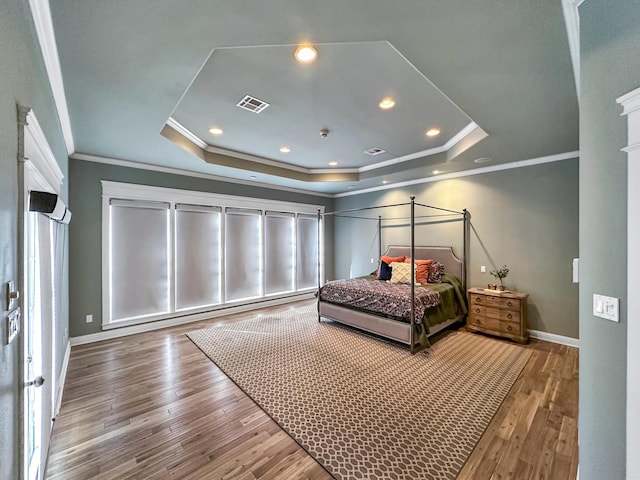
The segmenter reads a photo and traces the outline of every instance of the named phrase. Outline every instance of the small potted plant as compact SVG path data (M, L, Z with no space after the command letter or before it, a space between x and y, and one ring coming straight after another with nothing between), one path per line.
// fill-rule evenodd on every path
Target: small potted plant
M507 276L509 272L509 268L505 265L504 265L498 269L490 270L490 274L500 281L500 285L496 286L499 291L503 291L506 289L505 288L503 284L503 279Z

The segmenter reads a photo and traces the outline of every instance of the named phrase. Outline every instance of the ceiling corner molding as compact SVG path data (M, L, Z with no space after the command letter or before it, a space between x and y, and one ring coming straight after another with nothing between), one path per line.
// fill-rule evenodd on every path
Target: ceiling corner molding
M579 6L584 3L585 0L562 0L562 6L566 27L573 69L577 95L579 101L580 95L580 35Z
M385 185L335 194L334 197L338 198L363 194L373 192L399 188L418 184L431 183L439 181L465 177L481 174L513 169L572 159L579 158L579 151L573 151L564 153L500 164L492 166L484 167L428 177L394 183L390 183Z
M74 142L64 88L64 84L60 65L57 47L50 9L49 0L29 0L30 7L50 85L53 95L67 151L70 156L75 150Z
M617 98L616 101L618 104L622 105L623 109L621 116L625 116L635 111L640 109L640 87L630 92Z
M64 176L46 139L46 137L32 109L26 115L26 122L24 130L26 138L31 138L31 141L25 141L24 160L32 163L41 174L56 193L60 193ZM36 147L37 151L31 150Z
M169 126L185 137L200 148L205 149L208 147L207 143L202 140L185 127L180 123L171 117L165 123Z
M87 154L79 153L75 153L69 157L74 160L110 165L128 168L158 172L222 182L249 186L263 188L271 190L284 191L327 198L333 198L333 194L326 193L290 187L278 186L257 181L249 181L189 170L143 163L127 160L110 158Z

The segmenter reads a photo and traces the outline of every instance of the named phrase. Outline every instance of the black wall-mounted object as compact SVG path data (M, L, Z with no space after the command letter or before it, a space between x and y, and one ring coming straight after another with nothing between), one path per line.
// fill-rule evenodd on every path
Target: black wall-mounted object
M29 191L29 211L38 212L42 213L63 224L68 224L71 219L71 212L57 194L39 191Z

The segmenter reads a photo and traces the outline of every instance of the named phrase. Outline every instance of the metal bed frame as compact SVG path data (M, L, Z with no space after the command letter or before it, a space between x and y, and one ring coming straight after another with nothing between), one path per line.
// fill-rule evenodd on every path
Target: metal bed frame
M386 220L410 220L410 246L389 246L386 253L392 256L408 252L411 259L410 278L414 278L415 270L416 248L421 252L429 251L430 258L435 256L434 260L439 261L449 267L450 272L453 264L456 271L461 267L461 278L464 292L466 289L469 227L469 213L466 209L458 211L417 203L414 196L410 196L410 202L388 205L368 207L323 213L318 209L318 252L320 252L320 231L322 218L328 216L374 220L378 221L378 242L379 258L382 254L382 223ZM411 354L416 353L415 336L415 324L413 320L415 311L415 285L411 281L411 321L407 324L393 320L377 314L364 312L326 302L321 301L320 297L321 281L321 269L320 254L318 254L318 283L317 302L318 318L319 322L324 318L346 324L409 345ZM441 222L445 216L445 221L462 221L463 227L463 250L461 260L454 254L452 247L415 247L415 218L426 219L435 219ZM383 219L381 215L376 218L353 216L357 212L401 206L410 206L410 217ZM429 337L459 320L463 317L456 317L430 328ZM415 206L436 210L441 213L416 217L415 212ZM458 267L457 262L462 263Z

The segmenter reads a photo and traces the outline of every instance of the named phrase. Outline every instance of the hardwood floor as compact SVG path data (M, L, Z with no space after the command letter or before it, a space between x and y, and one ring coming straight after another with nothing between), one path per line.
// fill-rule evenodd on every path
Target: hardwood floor
M209 360L183 333L212 324L237 321L253 314L247 313L201 322L72 348L61 411L55 422L46 475L47 479L215 479L329 479L333 478ZM577 434L578 388L578 351L574 348L532 340L527 347L532 351L532 357L460 473L459 479L575 479L578 459ZM292 306L280 306L268 309L275 312Z

